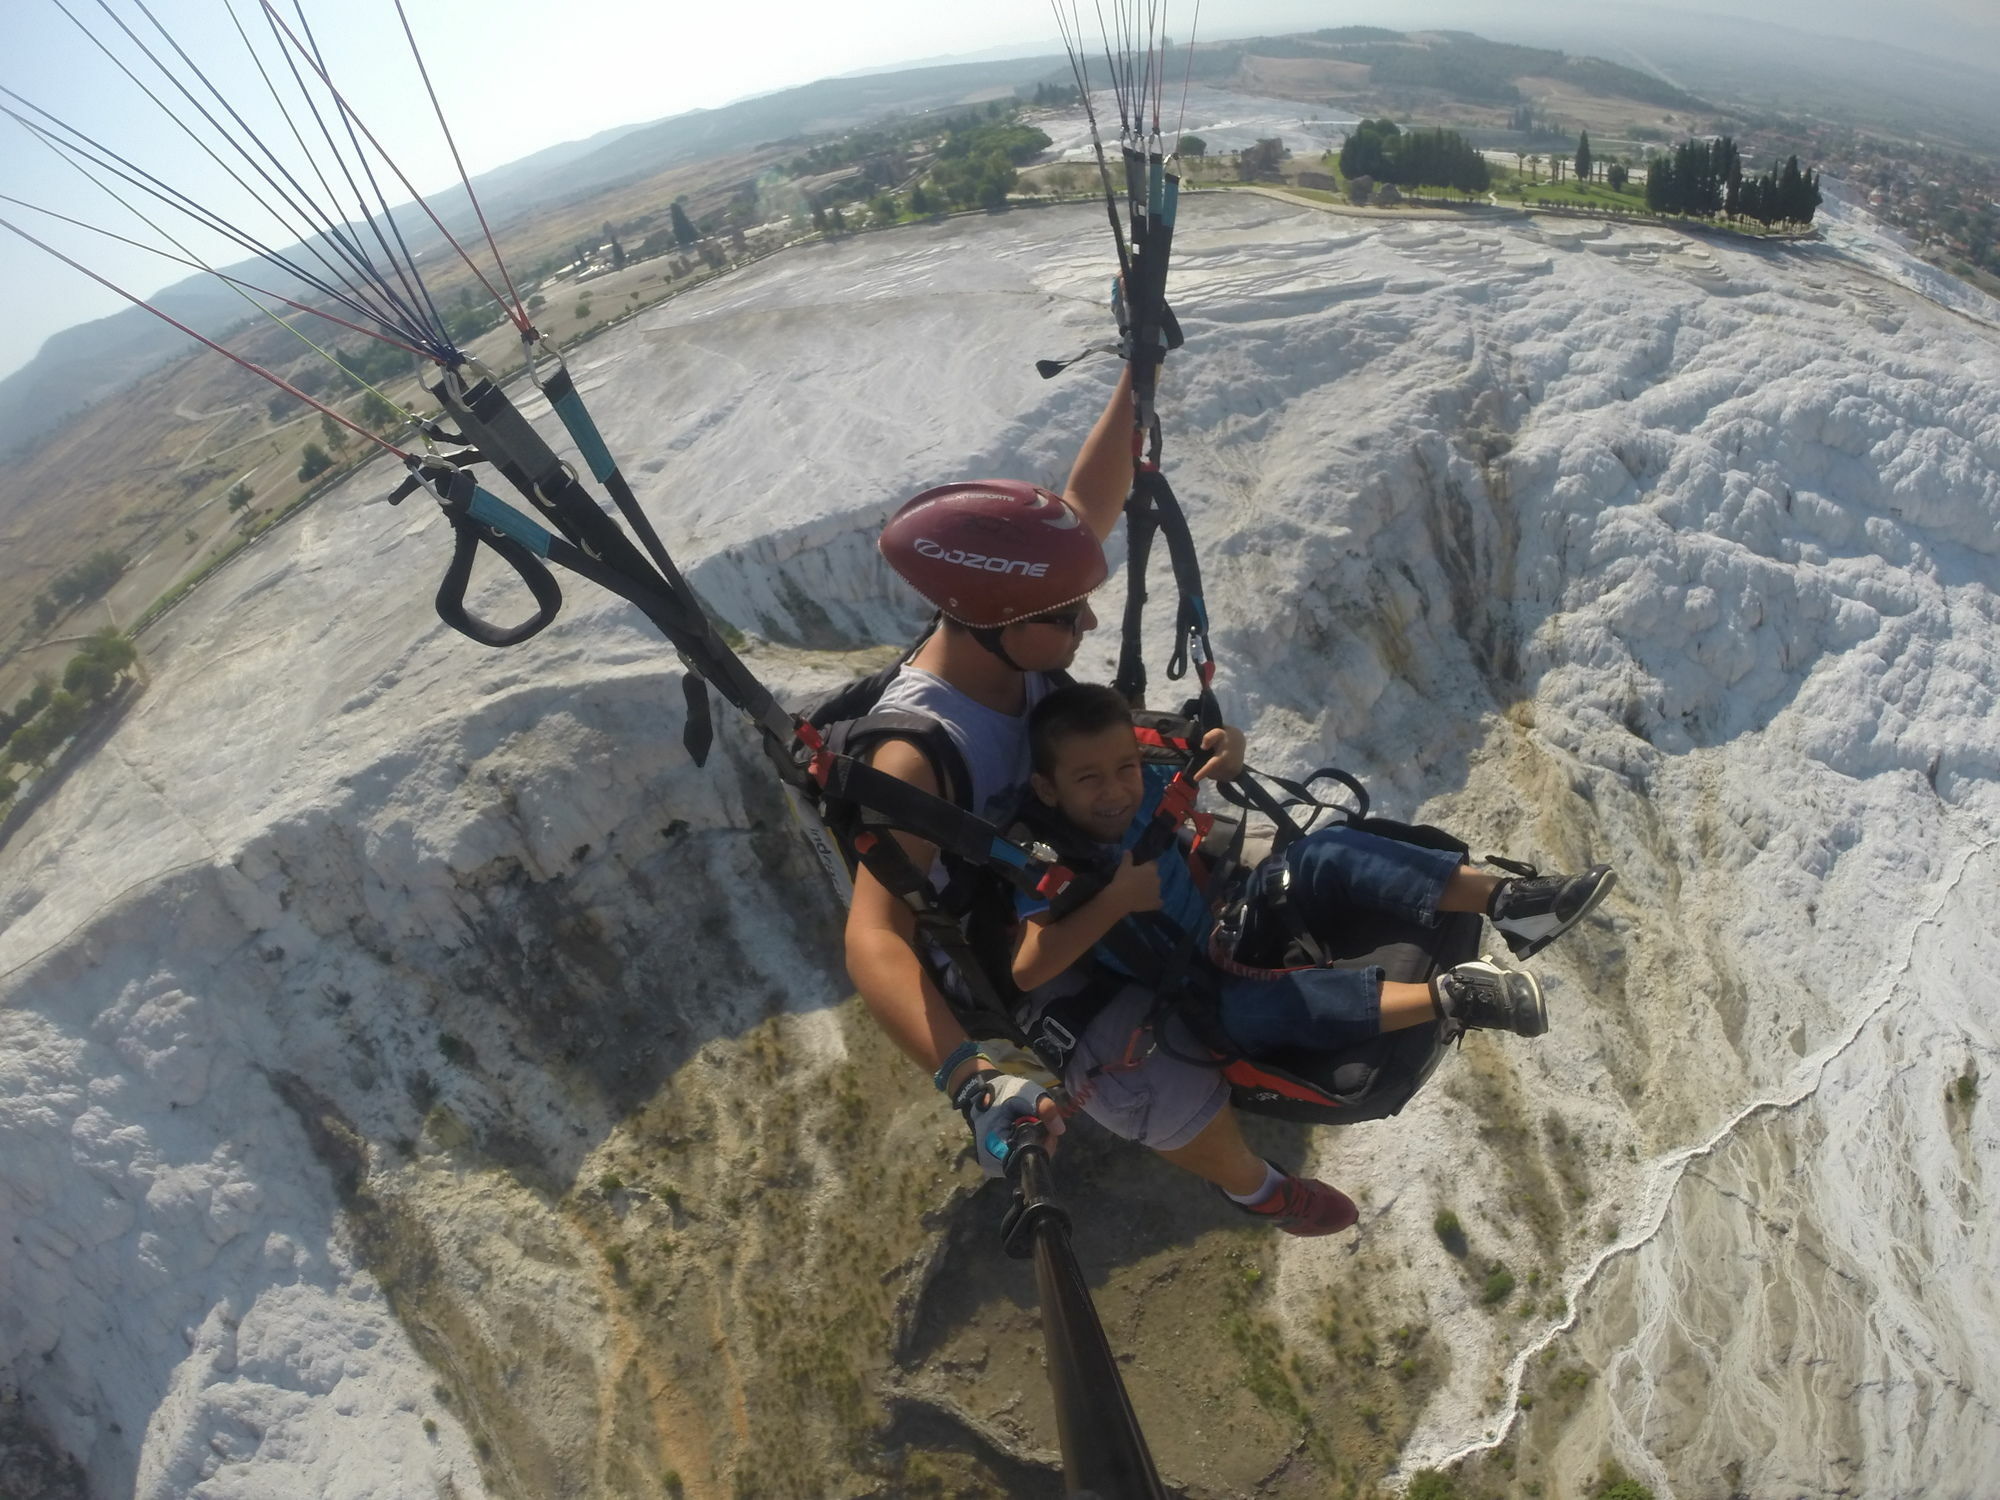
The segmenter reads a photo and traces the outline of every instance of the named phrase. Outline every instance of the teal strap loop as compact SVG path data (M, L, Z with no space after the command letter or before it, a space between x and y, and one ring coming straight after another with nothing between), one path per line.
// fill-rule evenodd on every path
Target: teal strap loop
M617 470L617 466L580 397L572 388L569 394L552 404L594 476L600 483L608 481Z
M540 558L548 558L553 537L551 533L529 518L495 497L483 488L476 487L466 513L472 520L495 530L520 543Z

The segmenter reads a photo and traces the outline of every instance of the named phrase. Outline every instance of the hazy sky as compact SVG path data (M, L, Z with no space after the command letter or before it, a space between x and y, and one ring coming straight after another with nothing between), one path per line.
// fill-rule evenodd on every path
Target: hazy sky
M648 0L404 0L467 166L474 174L562 141L865 67L1056 41L1047 0L810 0L690 5ZM112 146L205 202L235 209L247 200L78 29L63 8L84 21L184 116L192 112L118 31L115 14L157 49L165 48L134 0L0 0L0 84ZM303 0L335 81L421 190L445 186L455 175L390 0ZM1909 0L1891 9L1866 0L1752 0L1726 8L1734 16L1953 52L1989 44L2000 31L1997 0ZM22 365L50 332L123 306L115 296L0 229L0 375ZM1364 13L1316 0L1206 0L1199 30L1209 37L1370 21L1408 27L1450 23L1504 38L1510 18L1558 14L1561 5L1506 8L1457 0L1374 0ZM286 137L231 16L263 41L267 66L279 65L257 0L146 0L154 15L258 127ZM0 191L158 244L159 240L12 121L0 117ZM2 203L0 213L143 295L183 277L184 269ZM1193 0L1168 0L1168 32L1186 36ZM188 243L225 263L238 255L203 236ZM181 234L186 222L161 214L160 225ZM275 0L295 27L294 0Z

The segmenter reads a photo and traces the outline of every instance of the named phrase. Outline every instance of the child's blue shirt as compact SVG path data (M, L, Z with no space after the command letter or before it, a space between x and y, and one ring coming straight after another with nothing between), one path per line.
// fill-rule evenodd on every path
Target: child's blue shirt
M1178 842L1157 857L1162 904L1159 910L1128 916L1121 925L1135 931L1165 958L1188 932L1205 932L1210 922L1208 905L1196 884ZM1146 764L1143 768L1145 791L1139 808L1118 845L1098 845L1100 852L1110 861L1134 847L1151 824L1174 771L1165 765ZM1017 915L1024 920L1048 910L1050 901L1031 892L1016 892ZM1135 978L1101 940L1091 951L1091 957L1116 972Z

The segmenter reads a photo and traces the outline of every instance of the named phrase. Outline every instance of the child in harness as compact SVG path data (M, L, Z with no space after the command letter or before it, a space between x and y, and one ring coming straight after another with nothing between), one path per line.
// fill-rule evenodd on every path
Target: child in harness
M1077 683L1053 690L1029 715L1032 785L1044 830L1062 853L1078 849L1112 872L1093 894L1073 907L1021 893L1013 978L1026 997L1027 1031L1061 1054L1065 1086L1083 1110L1115 1133L1141 1142L1212 1183L1240 1207L1297 1236L1336 1233L1357 1221L1352 1200L1324 1183L1283 1173L1253 1153L1242 1138L1223 1078L1183 1016L1157 1002L1159 989L1206 992L1225 1045L1250 1059L1284 1050L1338 1050L1370 1037L1434 1022L1538 1036L1547 1029L1546 1003L1534 977L1483 958L1446 969L1426 984L1393 982L1378 968L1258 968L1241 958L1283 948L1266 929L1280 920L1269 901L1249 899L1241 931L1216 932L1211 903L1171 826L1180 823L1171 767L1144 759L1126 701L1111 687ZM1476 872L1460 854L1337 825L1305 835L1257 870L1249 888L1281 891L1305 936L1364 910L1427 926L1452 912L1486 915L1517 957L1526 958L1573 926L1612 888L1614 873L1601 864L1580 875L1520 878ZM1243 770L1243 736L1233 729L1213 729L1202 740L1208 758L1194 778L1230 780Z

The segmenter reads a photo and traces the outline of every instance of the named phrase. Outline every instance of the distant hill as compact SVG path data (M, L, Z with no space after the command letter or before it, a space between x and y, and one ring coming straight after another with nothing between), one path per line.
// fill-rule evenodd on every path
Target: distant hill
M190 345L185 336L142 309L131 306L107 317L63 330L49 337L32 361L0 382L0 456L18 452L131 381L186 352ZM200 277L176 285L155 298L162 310L211 335L242 320L243 303L233 293L210 278Z
M1247 58L1281 59L1293 64L1328 64L1321 86L1349 93L1354 85L1333 69L1338 65L1367 67L1367 91L1384 97L1409 98L1425 96L1471 104L1510 105L1526 99L1519 81L1532 78L1560 79L1588 93L1679 109L1698 109L1703 101L1655 75L1596 57L1572 55L1561 50L1496 42L1462 31L1397 32L1374 26L1348 26L1292 36L1254 38L1222 44L1201 54L1195 73L1211 83L1232 76ZM1294 86L1306 87L1314 72L1293 72Z

